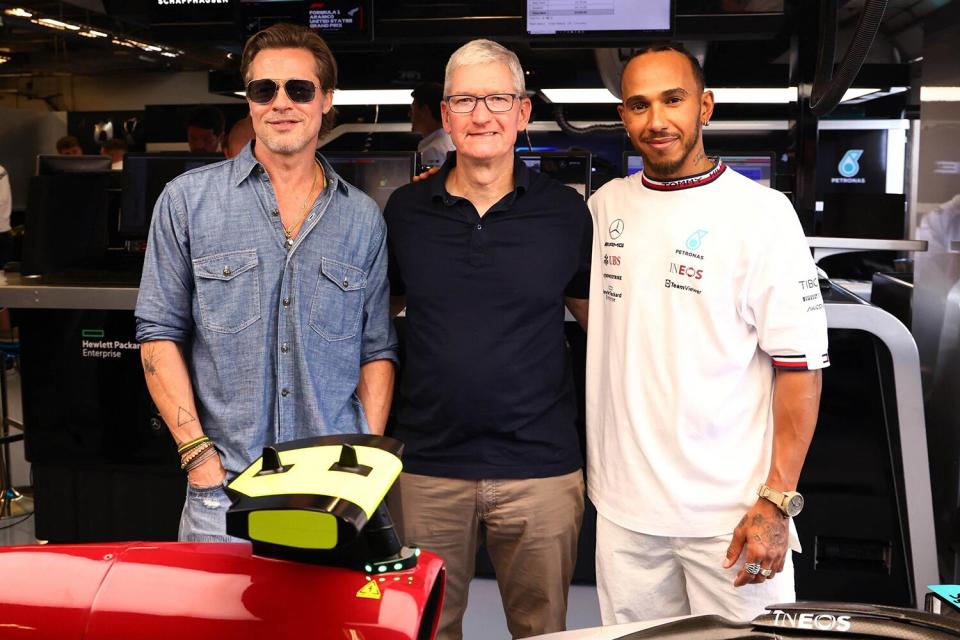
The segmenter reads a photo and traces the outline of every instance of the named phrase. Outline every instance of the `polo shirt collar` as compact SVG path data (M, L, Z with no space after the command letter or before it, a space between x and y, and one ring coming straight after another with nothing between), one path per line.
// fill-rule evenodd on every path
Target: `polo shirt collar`
M432 200L440 199L446 204L451 204L457 200L457 196L452 196L445 188L446 180L451 170L456 165L457 153L451 152L437 175L433 176L428 182ZM531 182L531 171L518 155L514 154L513 178L514 188L511 198L511 202L528 190Z

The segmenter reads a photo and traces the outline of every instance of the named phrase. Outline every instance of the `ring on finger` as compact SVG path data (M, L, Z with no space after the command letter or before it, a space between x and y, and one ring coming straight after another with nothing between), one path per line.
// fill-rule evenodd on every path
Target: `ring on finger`
M772 569L766 568L761 568L759 572L759 575L765 578L769 577L774 573Z
M745 572L749 574L755 576L761 573L761 567L759 563L755 563L751 562L752 563L745 563L744 568Z

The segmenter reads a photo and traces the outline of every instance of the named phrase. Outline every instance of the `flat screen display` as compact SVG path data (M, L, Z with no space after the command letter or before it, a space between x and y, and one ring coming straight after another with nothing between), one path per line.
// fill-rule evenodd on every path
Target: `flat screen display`
M530 168L548 175L573 188L586 199L590 194L592 155L588 152L534 152L525 151L517 153L522 161Z
M370 153L322 152L324 156L334 169L342 178L374 199L382 211L394 190L410 182L416 167L416 152L384 152Z
M36 160L36 175L53 175L65 173L107 172L111 170L111 161L109 157L96 155L77 155L39 154Z
M181 152L164 153L160 152L151 153L129 153L124 157L122 202L119 223L119 230L122 235L129 237L146 237L156 202L167 183L188 170L224 160L221 154L192 154Z
M241 18L243 34L246 38L258 31L278 22L285 22L307 26L327 40L333 42L344 43L370 41L373 35L372 0L240 0Z
M636 39L640 35L669 35L672 29L673 5L672 0L648 0L640 4L636 0L525 0L525 25L527 34L532 37L556 38L568 41L571 37L584 38L615 39L619 37Z

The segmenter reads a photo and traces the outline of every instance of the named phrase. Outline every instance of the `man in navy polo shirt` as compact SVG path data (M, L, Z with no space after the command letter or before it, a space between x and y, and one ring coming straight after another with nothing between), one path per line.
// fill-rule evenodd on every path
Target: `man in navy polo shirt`
M564 339L564 306L585 326L593 223L580 195L555 180L529 170L513 153L518 132L527 126L532 105L524 93L524 75L516 55L494 42L476 39L453 53L446 68L442 117L457 150L435 176L396 190L386 207L392 312L406 308L406 356L393 435L405 443L404 468L391 504L407 540L442 555L447 563L447 585L438 638L459 638L478 542L484 541L495 567L511 636L522 637L564 630L568 589L574 566L584 497L573 385Z

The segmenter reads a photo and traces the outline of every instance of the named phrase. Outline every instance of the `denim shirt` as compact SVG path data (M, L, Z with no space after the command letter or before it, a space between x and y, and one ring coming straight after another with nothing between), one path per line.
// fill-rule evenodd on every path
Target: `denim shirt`
M261 454L263 445L319 435L369 431L356 391L361 364L380 359L396 360L397 341L389 315L385 225L375 201L341 179L318 152L328 182L292 243L286 241L271 181L248 145L236 158L191 170L167 184L154 210L136 311L138 341L170 340L183 345L202 429L215 442L229 475L236 475Z

